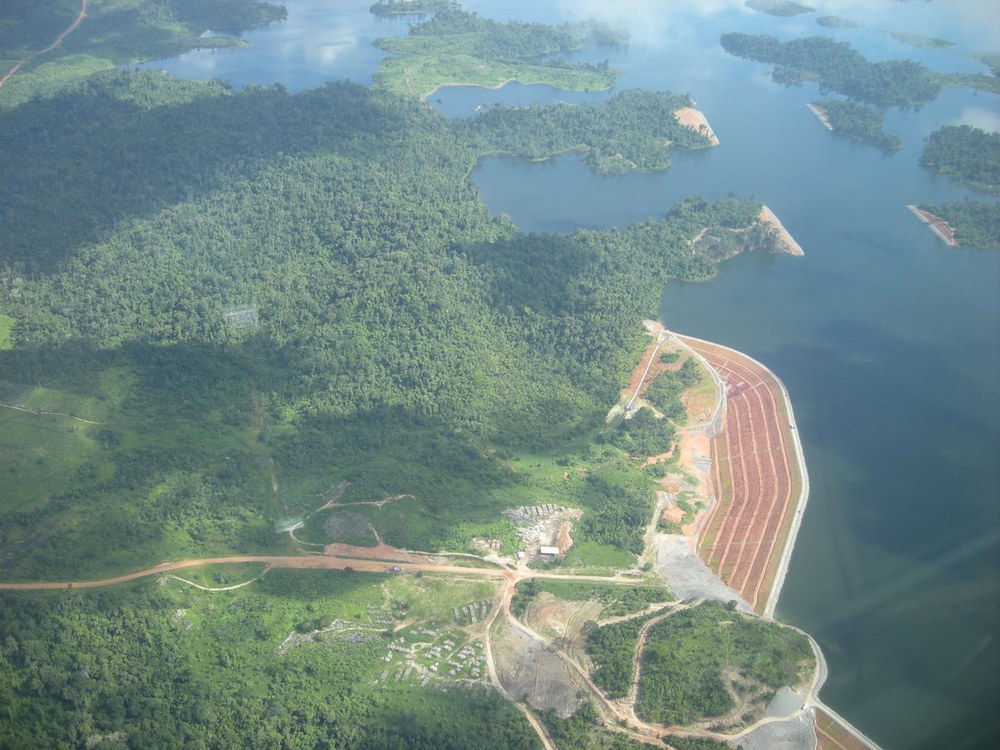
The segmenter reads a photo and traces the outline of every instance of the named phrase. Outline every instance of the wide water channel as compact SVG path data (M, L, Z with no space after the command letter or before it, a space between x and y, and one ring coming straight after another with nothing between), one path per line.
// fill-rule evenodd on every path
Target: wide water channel
M631 27L630 47L583 50L581 59L609 61L624 72L618 88L646 87L691 93L723 142L717 149L677 155L667 173L608 177L593 175L572 156L541 163L489 158L472 174L491 210L507 213L525 231L571 231L578 227L615 226L661 214L687 196L753 195L769 204L807 252L805 258L743 256L723 264L716 280L706 284L671 283L664 291L659 316L668 327L741 349L768 365L788 386L796 412L811 480L809 504L778 610L778 618L801 626L821 642L832 670L822 698L886 748L1000 747L1000 491L1000 251L946 248L907 211L906 204L980 197L918 166L924 140L935 127L959 122L1000 129L1000 99L966 89L948 91L918 111L888 110L885 126L903 138L903 149L891 155L828 133L803 105L820 96L816 86L780 87L769 81L767 66L726 56L717 42L723 32L770 33L783 38L820 34L851 42L871 59L915 59L938 71L982 71L970 52L1000 48L1000 19L982 3L901 3L888 0L812 2L818 13L780 19L748 10L741 0L607 3L482 0L464 5L492 17L555 22L595 14ZM379 21L367 13L370 0L340 2L288 1L289 20L244 35L252 44L237 51L196 52L152 65L186 77L225 77L237 84L279 82L296 91L337 77L369 82L382 56L369 45L376 36L405 33L406 20ZM602 100L608 93L581 95L516 84L497 90L447 87L430 98L448 116L470 116L478 104ZM950 49L917 49L892 39L885 29L946 38L956 44ZM824 13L847 16L863 26L834 32L814 23Z

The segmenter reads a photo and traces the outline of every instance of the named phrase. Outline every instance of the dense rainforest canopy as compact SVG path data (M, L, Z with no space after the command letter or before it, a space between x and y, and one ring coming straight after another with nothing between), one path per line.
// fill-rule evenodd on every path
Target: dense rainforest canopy
M1 353L5 402L62 398L65 411L101 424L68 426L61 460L16 458L8 478L3 554L21 575L62 576L97 562L121 564L166 552L276 549L273 522L303 512L331 483L350 480L349 495L363 500L402 493L418 495L420 512L484 522L499 510L488 489L518 480L500 469L496 451L551 445L599 425L636 355L642 317L652 314L666 278L707 279L714 270L710 250L688 242L705 227L744 227L755 222L755 202L692 202L662 218L621 230L579 232L570 236L524 236L485 209L467 175L476 160L502 143L507 151L537 147L504 134L544 117L562 143L599 148L612 134L636 163L630 126L644 123L642 96L621 97L607 106L519 113L511 130L490 129L502 113L492 112L470 125L450 123L418 102L343 82L291 96L279 87L231 92L223 84L183 82L155 72L119 71L100 75L54 97L24 104L1 115L4 152L10 155L0 166L4 229L1 314L10 322L11 347ZM384 520L392 542L433 549L450 537L447 526ZM20 422L8 435L13 456L33 427ZM232 310L243 310L254 325L240 328Z
M671 147L701 147L704 139L678 125L672 113L687 97L627 91L601 106L490 110L472 122L450 122L411 95L341 82L293 95L279 86L232 91L223 81L189 82L151 71L100 70L139 51L187 48L201 25L228 28L213 15L238 4L237 26L279 17L280 9L257 2L93 2L93 20L74 42L95 50L94 32L116 28L100 58L30 68L4 95L0 121L0 446L0 567L4 580L81 580L187 557L256 552L302 554L303 547L286 532L300 523L306 546L320 547L349 522L382 542L422 550L467 550L477 536L518 544L512 522L500 512L525 503L562 502L581 515L565 565L634 566L651 513L656 470L641 469L644 454L669 448L674 427L648 411L615 425L603 421L647 341L639 321L654 314L666 279L708 280L719 260L745 247L771 248L756 200L688 201L626 228L528 236L484 206L468 174L480 158L500 152L536 159L573 149L598 170L665 169ZM377 690L392 629L412 606L427 620L492 595L452 581L429 598L430 581L388 576L272 571L251 587L209 594L168 578L96 593L2 594L0 625L0 745L204 747L290 746L460 748L487 734L496 748L535 747L538 739L514 707L479 684L447 697L405 681ZM508 65L507 58L575 48L578 27L504 26L443 13L440 24L484 26L505 44L488 46L474 33L465 40L478 58ZM607 67L555 63L579 82L614 80ZM556 448L561 452L554 479L517 468ZM358 626L351 638L317 633L333 621ZM676 388L663 381L659 397L676 418ZM350 506L335 519L314 512L333 499ZM279 650L290 632L313 639L288 653ZM548 717L553 730L574 737L582 726ZM128 25L112 12L140 7L143 17Z
M972 86L996 92L1000 85L996 77L972 74L939 74L916 62L905 60L869 61L849 44L824 37L807 37L783 42L775 37L763 34L726 33L721 38L722 46L729 54L775 65L771 76L777 83L796 84L808 80L817 81L822 91L833 91L861 102L882 106L919 106L936 98L944 86Z

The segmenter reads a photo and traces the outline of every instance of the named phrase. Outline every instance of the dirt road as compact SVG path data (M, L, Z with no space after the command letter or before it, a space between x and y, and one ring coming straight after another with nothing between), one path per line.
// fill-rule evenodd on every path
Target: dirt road
M238 563L263 563L271 567L280 568L341 570L349 569L364 572L386 572L390 563L386 561L313 555L293 556L247 556L193 559L164 563L154 567L112 578L87 581L63 582L0 583L0 590L43 590L75 588L81 589L106 587L147 577L199 566ZM461 574L512 580L515 576L514 572L498 568L478 568L439 564L416 563L406 565L405 572L419 572Z
M50 45L43 49L36 52L30 53L16 63L5 73L0 78L0 87L23 66L35 58L48 52L58 47L66 37L76 29L85 17L89 0L81 0L81 7L79 12L73 21L66 29L62 31Z

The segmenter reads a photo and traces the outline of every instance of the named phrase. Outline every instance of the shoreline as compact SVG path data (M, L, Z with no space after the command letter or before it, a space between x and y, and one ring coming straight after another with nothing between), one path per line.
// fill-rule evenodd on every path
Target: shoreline
M789 394L781 379L765 365L744 353L727 346L670 331L671 337L699 359L706 366L718 388L718 400L713 420L727 412L727 395L724 381L718 371L692 344L699 344L717 349L737 360L751 363L773 380L781 393L788 422L784 430L789 436L800 474L799 491L783 514L791 509L791 523L785 532L777 569L774 574L761 616L768 621L775 621L774 614L787 573L808 500L810 485L802 446ZM880 746L822 701L819 695L828 677L828 667L820 646L811 635L793 626L789 626L808 637L816 658L816 673L809 689L806 705L814 709L813 725L819 748L835 747L839 750L880 750ZM710 517L716 512L722 501L722 497L715 497L711 488L714 504L700 512L694 523L695 533L699 538ZM690 428L707 432L714 425L701 423ZM787 525L783 522L778 529L779 536ZM766 567L762 575L765 582L768 573ZM828 737L828 742L824 743L820 736ZM716 577L721 581L722 575L716 572Z
M828 118L826 111L812 103L806 103L806 107L816 116L828 131L834 131L834 128Z
M804 456L795 421L790 398L783 383L769 368L745 354L729 347L695 337L674 333L675 337L692 350L691 344L700 344L714 348L731 355L734 360L741 360L758 369L771 379L781 393L788 422L782 430L788 437L799 473L798 481L799 491L789 497L789 507L782 511L778 534L783 537L774 541L781 544L781 552L760 613L766 620L773 620L774 611L788 570L797 535L808 499L809 483ZM770 559L761 574L761 583L767 583L768 570L771 566ZM702 357L702 361L706 363L715 374L714 378L720 377L715 367ZM790 510L791 514L790 525L783 519ZM722 499L717 497L713 512L717 509ZM705 523L696 522L700 532ZM790 491L794 488L794 481L790 479ZM721 400L725 400L724 391Z
M914 204L908 204L907 208L940 239L951 247L960 247L959 242L954 238L955 233L953 227L941 218L931 213L920 208Z
M720 145L720 141L712 129L705 115L699 110L693 107L684 107L675 111L674 115L679 123L693 130L708 139L710 146L716 146Z
M784 226L773 211L766 205L762 205L758 220L772 227L777 233L788 254L795 256L804 256L805 254L802 248Z

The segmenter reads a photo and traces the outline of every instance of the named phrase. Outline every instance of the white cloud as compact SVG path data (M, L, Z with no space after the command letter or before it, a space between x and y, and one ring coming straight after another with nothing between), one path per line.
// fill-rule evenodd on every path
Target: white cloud
M969 125L983 130L989 132L1000 132L1000 111L987 109L979 107L968 107L963 110L960 116L955 124L960 124Z

